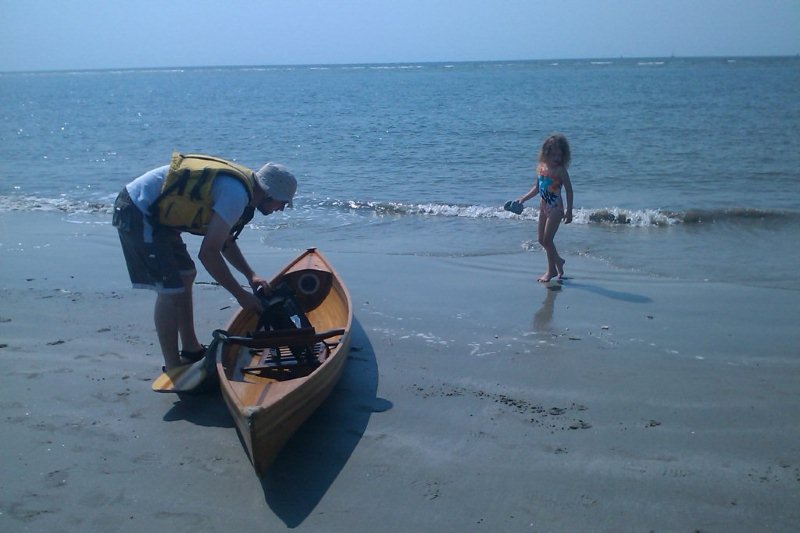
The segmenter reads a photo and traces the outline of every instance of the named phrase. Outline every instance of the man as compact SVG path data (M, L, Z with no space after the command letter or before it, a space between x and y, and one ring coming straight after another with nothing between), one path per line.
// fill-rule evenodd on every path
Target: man
M147 288L158 292L153 316L166 370L200 359L205 349L196 336L193 317L192 287L196 274L195 266L181 237L181 232L186 231L203 236L198 257L210 275L235 297L242 308L261 312L260 300L250 291L244 289L232 274L228 264L244 275L252 289L259 287L270 290L268 281L258 276L245 259L236 242L238 235L253 216L256 208L265 216L291 205L298 184L290 171L280 164L268 163L256 172L226 160L199 154L186 155L174 153L169 165L151 170L129 183L118 196L114 208L113 224L118 230L129 274L134 288Z

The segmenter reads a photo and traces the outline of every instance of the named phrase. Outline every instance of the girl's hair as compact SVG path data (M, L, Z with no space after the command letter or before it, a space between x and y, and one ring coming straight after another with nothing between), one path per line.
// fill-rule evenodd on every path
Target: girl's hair
M569 144L566 138L563 134L553 134L544 141L540 150L538 158L539 163L547 162L568 168L571 158L571 152Z

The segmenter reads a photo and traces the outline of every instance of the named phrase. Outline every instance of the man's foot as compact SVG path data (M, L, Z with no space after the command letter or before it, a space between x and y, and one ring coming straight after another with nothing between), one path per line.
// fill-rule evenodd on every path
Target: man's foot
M192 351L182 350L179 353L181 359L191 362L195 362L198 361L204 357L208 346L202 345L199 350Z

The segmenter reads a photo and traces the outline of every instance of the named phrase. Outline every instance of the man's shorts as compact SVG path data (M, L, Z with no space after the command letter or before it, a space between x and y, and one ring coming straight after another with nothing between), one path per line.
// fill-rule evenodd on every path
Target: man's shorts
M130 278L134 288L146 288L162 293L181 293L185 290L182 275L191 275L196 273L195 265L188 252L178 230L161 226L150 226L143 214L132 201L126 189L124 188L115 201L112 224L117 228Z

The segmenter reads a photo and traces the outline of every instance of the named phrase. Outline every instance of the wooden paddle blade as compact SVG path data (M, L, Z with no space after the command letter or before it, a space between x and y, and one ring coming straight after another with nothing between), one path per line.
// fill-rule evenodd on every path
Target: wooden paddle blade
M194 390L201 386L204 382L208 374L206 369L205 360L201 360L190 364L184 365L168 370L160 375L153 381L152 386L153 391L158 392L168 392L172 393L187 392Z

